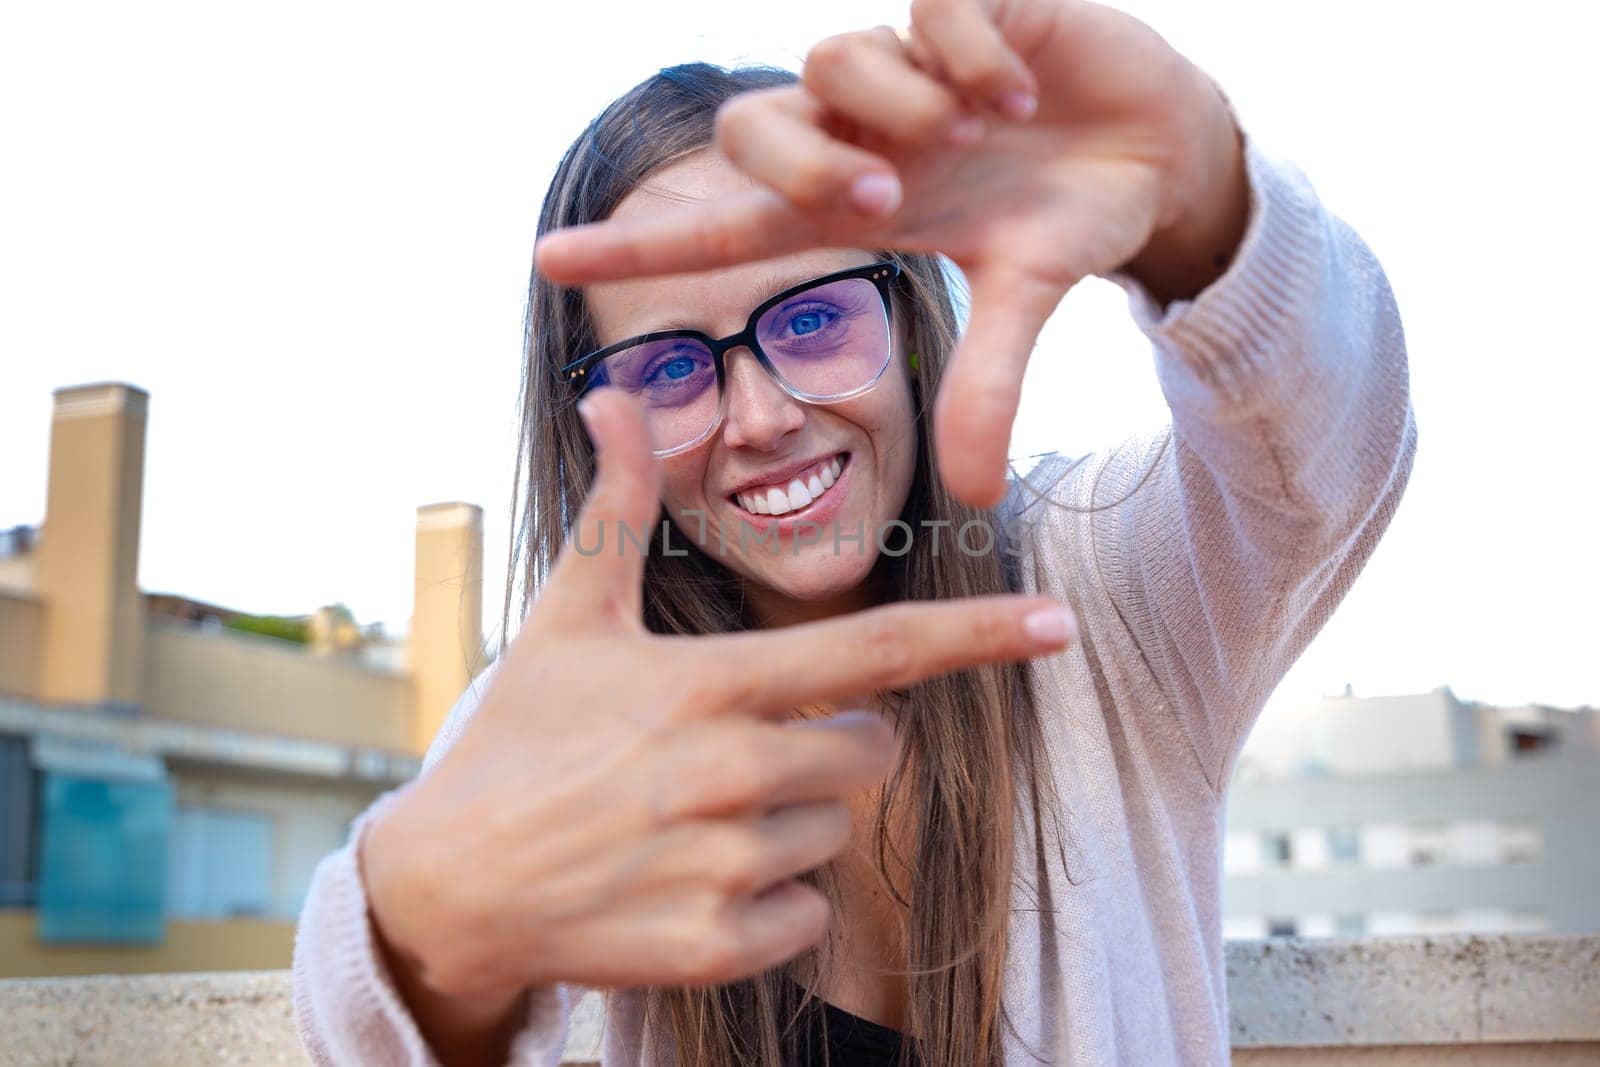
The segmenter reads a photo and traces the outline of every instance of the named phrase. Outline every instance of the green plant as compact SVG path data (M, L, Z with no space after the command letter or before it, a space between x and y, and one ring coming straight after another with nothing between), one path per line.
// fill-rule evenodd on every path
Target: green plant
M301 619L265 616L236 615L224 622L225 628L279 639L299 644L308 644L310 637L308 624Z

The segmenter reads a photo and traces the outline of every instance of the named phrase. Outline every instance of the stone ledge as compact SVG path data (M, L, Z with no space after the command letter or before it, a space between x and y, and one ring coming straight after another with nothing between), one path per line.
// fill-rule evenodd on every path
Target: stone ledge
M276 971L0 980L0 1064L83 1065L142 1064L196 1065L205 1064L302 1064L306 1062L293 1025L288 973Z
M1600 934L1365 938L1352 940L1277 940L1228 943L1226 954L1230 1007L1230 1037L1234 1048L1269 1047L1419 1045L1531 1042L1600 1042Z
M1362 1063L1492 1062L1471 1046L1564 1048L1575 1055L1592 1055L1600 1045L1600 934L1230 942L1226 956L1233 1042L1242 1062L1269 1063L1268 1049L1305 1050L1293 1062L1329 1062L1314 1057L1362 1050ZM287 972L232 973L0 980L0 1063L35 1064L285 1064L304 1062L293 1024ZM567 1063L598 1060L598 996L581 1003L566 1050Z

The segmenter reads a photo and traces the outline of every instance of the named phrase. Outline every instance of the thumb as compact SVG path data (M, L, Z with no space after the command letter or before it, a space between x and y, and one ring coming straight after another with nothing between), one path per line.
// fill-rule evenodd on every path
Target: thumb
M587 394L577 405L597 454L597 473L581 511L568 529L567 538L545 588L541 592L534 611L547 610L566 626L622 623L637 626L641 623L644 562L660 508L660 470L650 442L650 434L639 404L620 390L602 387Z
M954 495L975 507L992 507L1004 496L1011 429L1017 413L1026 366L1040 331L1069 287L1020 269L988 266L969 275L971 298L969 322L941 382L934 408L935 445L942 476Z

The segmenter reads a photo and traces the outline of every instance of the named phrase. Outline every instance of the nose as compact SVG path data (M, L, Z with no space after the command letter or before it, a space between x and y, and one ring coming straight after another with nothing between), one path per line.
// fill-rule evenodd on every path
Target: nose
M806 416L802 404L784 391L770 376L751 353L741 348L728 353L726 361L726 406L723 430L724 444L730 448L747 448L763 451L773 451L786 435L803 427Z

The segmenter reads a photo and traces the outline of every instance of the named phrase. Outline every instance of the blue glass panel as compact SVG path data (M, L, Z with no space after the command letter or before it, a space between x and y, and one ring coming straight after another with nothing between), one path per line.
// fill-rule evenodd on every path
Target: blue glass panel
M46 776L43 801L44 813L39 885L38 932L42 941L153 942L162 938L168 836L174 801L171 782L104 780L52 772Z
M181 805L176 812L170 841L168 889L168 916L178 919L221 919L239 916L262 916L268 914L271 902L273 823L269 816L255 812Z

